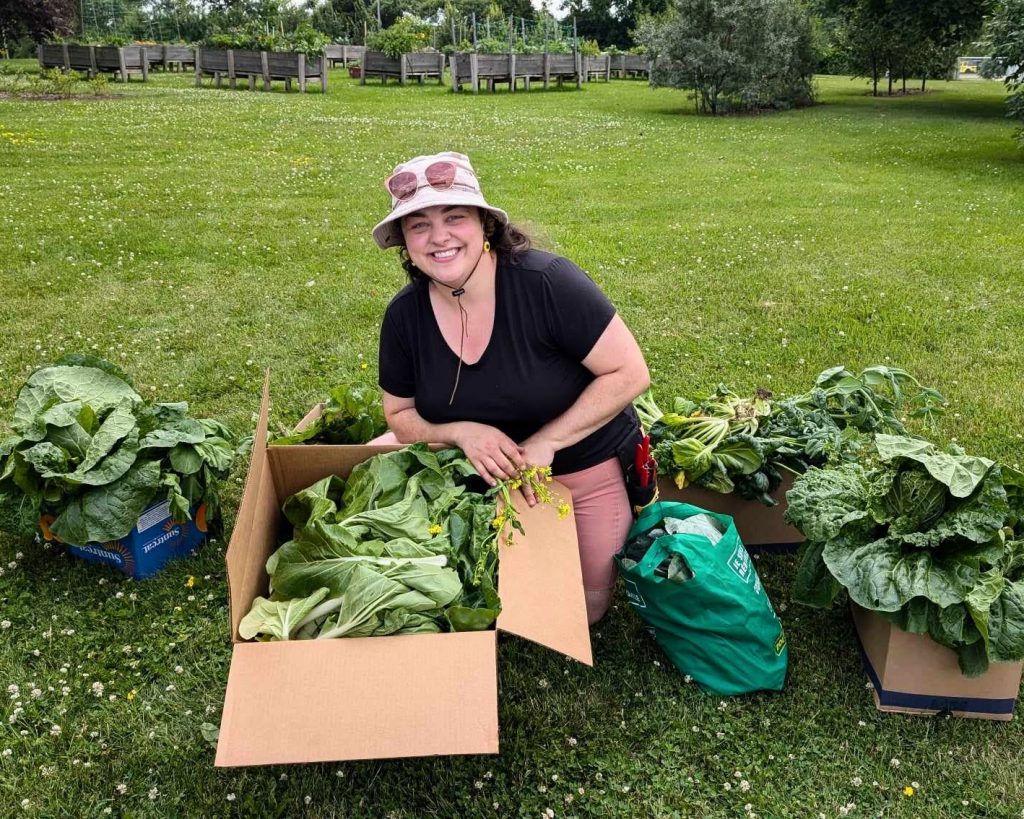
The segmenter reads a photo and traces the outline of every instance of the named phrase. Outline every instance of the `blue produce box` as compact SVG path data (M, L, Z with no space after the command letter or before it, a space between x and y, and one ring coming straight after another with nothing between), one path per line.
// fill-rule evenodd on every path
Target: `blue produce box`
M168 501L160 501L148 507L128 535L118 540L101 543L88 543L84 545L64 544L70 553L89 562L106 564L115 567L128 577L139 580L154 576L171 560L187 556L196 550L206 538L205 503L190 509L191 520L180 524L170 516ZM49 532L48 525L53 520L44 518L40 523L44 539L54 542L61 542Z

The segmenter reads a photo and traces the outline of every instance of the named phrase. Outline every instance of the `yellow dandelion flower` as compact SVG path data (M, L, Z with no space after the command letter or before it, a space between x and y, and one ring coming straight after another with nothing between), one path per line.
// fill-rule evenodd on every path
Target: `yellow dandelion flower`
M903 788L903 794L908 797L912 797L915 793L915 789L911 786L907 786Z
M360 369L365 370L368 368L368 364L365 362L364 362L360 364Z
M180 612L182 611L182 607L178 606L175 606L173 610L175 611L173 612Z
M185 583L186 587L193 588L195 584L196 580L194 576L189 575Z
M437 535L442 533L443 527L439 524L434 524L429 527L428 531L430 535Z
M137 694L136 690L132 689L134 690L129 691L125 698L129 701L135 700L134 699L136 698Z

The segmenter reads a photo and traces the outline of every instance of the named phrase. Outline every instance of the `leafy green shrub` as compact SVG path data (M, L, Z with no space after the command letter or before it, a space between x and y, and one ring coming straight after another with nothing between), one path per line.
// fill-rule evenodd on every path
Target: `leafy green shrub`
M409 16L402 16L392 26L374 33L367 38L367 46L370 50L382 52L392 58L397 59L403 54L418 51L426 46L429 26Z
M580 41L579 46L580 53L584 56L597 56L601 54L601 49L596 39L585 39Z
M1007 116L1024 122L1024 0L1007 0L988 22L985 43L991 56L982 67L982 72L987 76L1003 77L1009 94L1007 101ZM1017 134L1019 145L1024 149L1024 127Z
M294 32L283 34L279 32L267 32L257 24L210 34L200 44L210 48L240 50L288 52L303 53L309 58L319 57L329 41L328 37L305 23L297 27Z
M816 58L813 47L810 17L798 0L675 0L674 5L662 17L642 19L635 35L655 59L651 83L690 90L699 112L715 114L738 110L793 107L813 103L812 75Z

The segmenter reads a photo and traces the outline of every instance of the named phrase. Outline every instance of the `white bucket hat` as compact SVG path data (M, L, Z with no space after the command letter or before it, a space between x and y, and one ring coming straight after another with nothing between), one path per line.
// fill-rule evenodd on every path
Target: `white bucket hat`
M484 199L475 173L467 156L454 152L444 152L433 155L416 157L397 166L385 184L392 198L390 214L373 228L373 238L382 249L402 244L401 218L409 213L440 205L459 205L474 206L488 211L503 224L508 224L508 216L505 211L490 205ZM401 197L395 196L396 189Z

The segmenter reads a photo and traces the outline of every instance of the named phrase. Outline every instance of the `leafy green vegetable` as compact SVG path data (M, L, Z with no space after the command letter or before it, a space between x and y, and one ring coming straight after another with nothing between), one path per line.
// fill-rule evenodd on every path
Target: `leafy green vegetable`
M648 392L635 403L642 424L649 431L658 463L672 474L679 488L692 484L723 493L734 492L772 506L778 502L770 495L778 488L784 472L802 474L811 467L855 459L865 444L864 433L888 432L903 435L906 431L898 416L903 410L930 423L944 410L944 398L936 391L925 387L903 370L882 366L866 367L858 376L841 366L822 371L807 394L775 400L770 392L758 389L753 397L742 398L721 384L714 394L693 401L676 397L672 413L662 413Z
M524 477L488 490L459 450L430 451L426 444L417 444L378 455L356 466L346 480L330 475L285 500L282 511L294 528L294 536L271 555L266 566L270 578L271 598L258 598L244 621L245 639L300 639L489 629L502 610L497 590L498 541L506 528L522 532L509 497L523 479L529 480L541 502L554 500L546 486L549 470L529 470Z
M811 469L797 480L787 496L786 520L801 529L808 539L801 547L794 596L800 603L825 608L845 589L853 601L882 615L904 630L928 635L956 651L964 674L982 674L991 661L1024 659L1024 546L1016 504L1018 472L985 459L967 455L955 446L945 450L921 439L877 434L873 461Z
M116 540L127 535L143 511L162 491L177 521L188 520L190 508L205 502L208 520L216 517L218 505L216 484L228 474L236 450L232 434L219 421L191 419L186 403L152 404L137 394L117 367L92 356L75 355L33 372L18 394L11 426L17 434L0 444L0 529L29 538L37 531L42 515L53 517L49 532L67 542L78 544Z
M271 445L290 445L307 443L338 444L363 444L387 431L379 390L370 387L341 385L330 390L330 399L322 407L320 416L302 431L285 434L272 440Z

